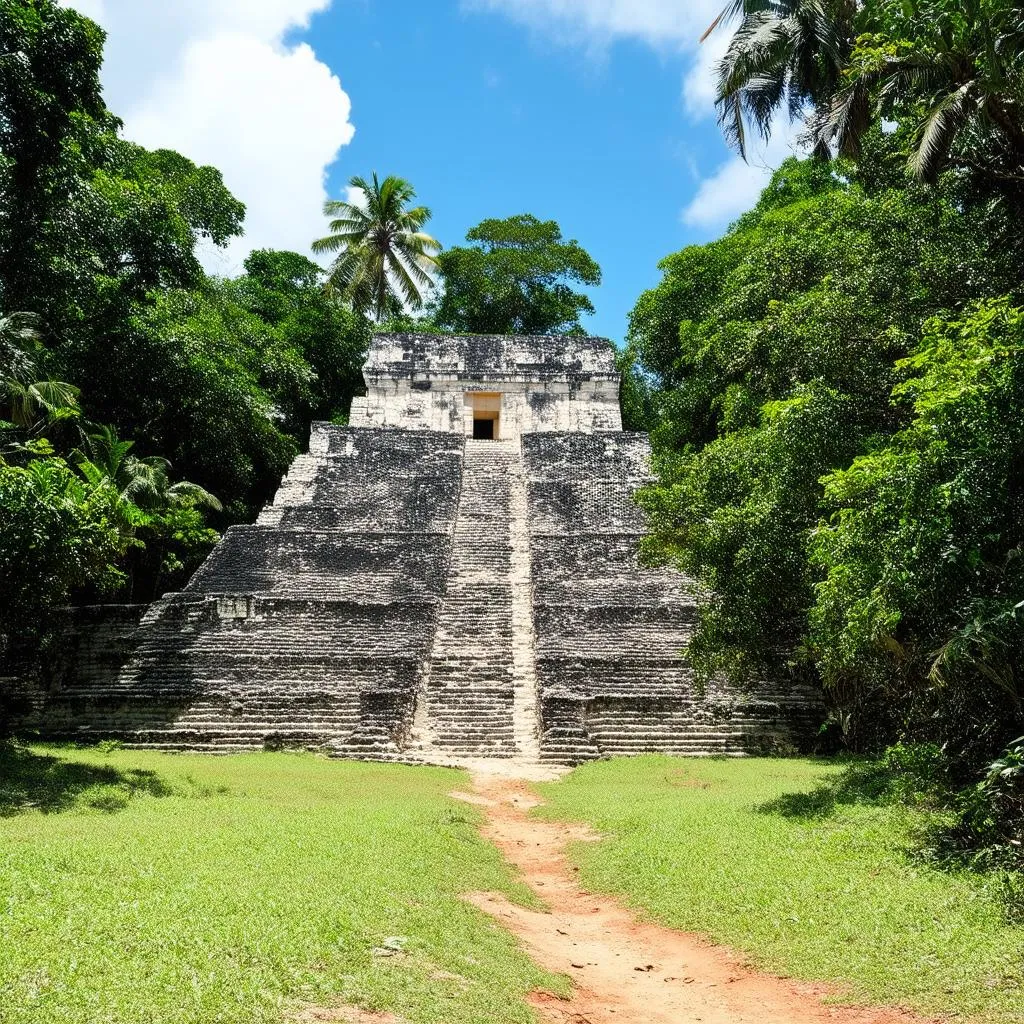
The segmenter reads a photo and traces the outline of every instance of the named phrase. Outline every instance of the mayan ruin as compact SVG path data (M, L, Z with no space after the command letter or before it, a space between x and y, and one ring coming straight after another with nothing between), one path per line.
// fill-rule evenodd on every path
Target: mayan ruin
M642 752L707 755L761 752L797 741L819 718L818 706L797 691L696 686L683 652L696 612L691 584L672 569L644 567L637 558L645 522L633 494L651 478L647 435L622 432L614 348L606 340L582 337L504 337L377 334L365 368L367 396L354 402L350 426L315 423L308 453L298 458L257 524L232 527L185 590L162 597L140 617L135 609L82 610L76 656L51 692L33 697L22 727L56 739L115 738L142 747L224 751L285 747L321 748L341 757L422 761L510 757L564 763Z

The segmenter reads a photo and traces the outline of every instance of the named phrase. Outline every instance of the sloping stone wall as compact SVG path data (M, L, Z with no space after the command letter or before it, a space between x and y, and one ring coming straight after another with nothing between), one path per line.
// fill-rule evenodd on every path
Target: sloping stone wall
M141 746L227 750L272 745L332 746L342 754L391 753L407 742L446 580L461 479L463 438L458 435L350 429L318 424L309 455L300 457L256 526L231 528L185 591L154 604L139 627L135 651L118 673L99 677L85 673L63 681L22 721L22 728L67 738L115 736Z
M532 434L522 440L528 487L542 758L570 762L601 756L649 752L680 754L737 754L787 747L808 735L821 720L815 695L759 685L742 694L717 682L699 688L682 653L695 625L694 585L672 569L641 565L637 550L646 529L643 514L632 497L650 478L647 435L625 434Z

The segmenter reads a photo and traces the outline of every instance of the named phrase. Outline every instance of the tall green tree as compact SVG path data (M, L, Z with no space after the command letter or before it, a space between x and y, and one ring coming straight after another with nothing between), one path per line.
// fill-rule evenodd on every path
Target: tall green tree
M177 472L222 498L228 521L250 520L271 495L299 449L298 438L288 433L284 405L307 394L315 375L306 362L287 348L269 325L238 303L221 283L212 283L201 289L172 289L154 294L148 303L139 305L121 329L107 341L107 351L117 373L106 373L98 366L83 391L100 414L89 413L90 420L113 423L122 435L133 438L146 451L159 453L173 464Z
M398 177L388 176L381 182L375 172L370 181L358 176L351 178L349 185L356 193L352 201L327 201L324 207L325 216L330 218L329 235L313 242L314 253L339 253L331 268L329 283L334 290L348 299L356 311L372 316L378 322L401 311L404 306L419 309L433 282L432 273L436 265L435 256L441 245L422 230L432 214L426 206L409 207L416 194L410 183Z
M595 286L601 283L601 268L576 240L565 241L556 221L542 221L529 213L502 219L487 219L466 233L470 246L449 248L438 256L444 291L433 313L437 325L448 330L484 334L539 334L582 333L580 315L595 311L589 296L574 290L573 285Z
M984 216L963 211L954 192L945 198L924 186L865 188L855 167L845 166L842 177L814 161L789 161L777 173L758 206L719 241L686 249L663 262L663 283L642 297L631 318L630 343L665 388L658 401L665 420L653 433L662 483L645 496L654 527L653 548L699 579L707 595L689 655L703 673L725 672L738 681L766 673L817 676L816 659L807 652L808 620L817 578L808 549L825 507L821 476L848 467L854 458L904 427L906 411L890 401L901 372L895 363L915 350L923 322L941 310L961 308L978 296L1005 291L1015 281L1014 259L987 244Z
M76 187L79 166L96 132L110 126L98 81L105 35L94 22L50 0L0 0L0 267L4 268L0 285L0 306L7 309L33 309L34 287L46 263L44 237L63 221L62 210Z
M894 390L893 402L911 413L906 427L824 479L824 507L829 516L810 535L811 564L817 575L808 644L828 690L850 709L883 704L895 710L910 736L939 742L959 760L977 765L1024 732L1024 405L1024 311L1005 299L982 301L954 320L942 315L927 322L919 346L899 367L905 378Z

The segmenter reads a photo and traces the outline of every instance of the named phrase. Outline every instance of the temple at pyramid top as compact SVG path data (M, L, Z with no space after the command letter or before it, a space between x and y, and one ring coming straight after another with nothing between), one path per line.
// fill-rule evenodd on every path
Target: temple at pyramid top
M453 432L470 438L518 443L524 433L621 431L620 382L613 345L606 339L578 336L511 336L407 334L376 334L364 370L368 395L354 400L350 420L353 427L382 427Z

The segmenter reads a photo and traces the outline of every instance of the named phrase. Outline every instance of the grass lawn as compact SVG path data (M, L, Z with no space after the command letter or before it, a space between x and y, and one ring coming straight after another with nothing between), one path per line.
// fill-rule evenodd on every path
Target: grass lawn
M535 812L547 817L588 822L608 838L604 843L579 845L572 851L585 884L617 895L667 925L701 932L750 955L753 962L787 976L844 983L850 996L869 1001L900 1003L927 1013L959 1014L1002 1024L1024 1021L1024 928L1007 924L995 879L946 873L914 863L906 854L914 816L905 809L841 805L804 817L762 807L785 794L808 792L837 769L810 761L768 759L691 761L646 757L585 765L561 782L538 787L549 804Z
M496 851L476 837L477 812L444 797L465 778L455 771L333 762L307 755L263 754L220 758L50 748L50 761L0 754L0 1020L5 1024L224 1024L285 1021L297 1005L345 1002L396 1012L416 1024L533 1021L522 997L531 989L562 984L533 967L511 938L457 897L465 889L496 889L526 898L507 873ZM389 957L373 953L391 937L401 949Z

